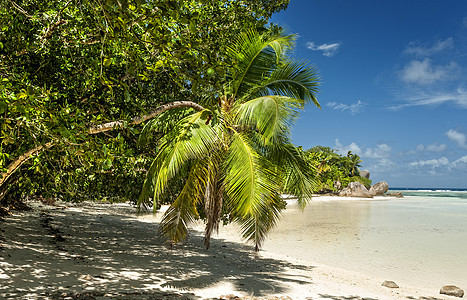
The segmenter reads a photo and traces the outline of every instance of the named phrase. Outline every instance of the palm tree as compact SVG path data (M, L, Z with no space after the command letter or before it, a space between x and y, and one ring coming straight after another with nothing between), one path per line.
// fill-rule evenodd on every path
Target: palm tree
M358 176L360 175L360 171L359 167L361 167L360 163L362 162L361 158L356 154L354 154L350 151L349 150L347 154L348 164L349 176Z
M182 176L186 183L176 199L165 213L161 222L160 232L174 243L181 241L186 238L188 225L199 217L196 206L204 205L206 215L205 246L209 247L211 233L218 228L223 211L227 212L229 219L240 224L243 237L253 242L258 250L268 231L276 224L283 206L280 193L289 193L296 196L302 208L311 197L314 186L314 174L295 146L290 143L290 130L293 122L307 103L311 102L320 107L316 97L319 79L315 70L306 63L291 60L284 54L292 45L294 37L271 33L261 34L255 31L250 31L239 36L228 49L227 55L233 62L232 68L226 71L226 83L220 91L204 103L206 107L192 113L177 123L171 131L160 139L157 156L148 171L138 203L139 207L156 206L162 195L169 190L168 180Z

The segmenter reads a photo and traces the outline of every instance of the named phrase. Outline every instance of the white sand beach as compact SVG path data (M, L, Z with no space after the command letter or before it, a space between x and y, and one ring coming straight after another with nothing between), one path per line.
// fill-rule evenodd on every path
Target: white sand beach
M203 249L202 234L202 224L195 226L188 241L171 249L157 236L159 214L136 216L136 209L128 204L85 203L81 204L57 203L59 206L48 206L38 202L32 202L33 210L15 213L0 223L0 299L218 299L226 295L250 299L456 299L438 294L439 288L427 289L409 285L391 278L380 278L370 272L366 273L313 262L313 257L303 259L293 254L303 250L284 239L281 243L276 232L271 234L271 240L267 240L262 251L255 253L252 247L242 241L235 226L231 225L221 228L219 235L213 239L209 250ZM400 288L392 289L380 286L383 280L395 280ZM277 227L279 232L291 224L281 224ZM323 253L332 259L333 253Z

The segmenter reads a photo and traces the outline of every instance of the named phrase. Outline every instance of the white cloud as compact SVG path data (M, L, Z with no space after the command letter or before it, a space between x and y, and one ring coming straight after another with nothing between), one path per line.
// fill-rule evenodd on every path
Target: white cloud
M313 42L309 42L306 44L308 49L315 51L322 51L324 56L331 57L337 54L338 50L340 47L340 43L326 44L326 43L319 45L318 45Z
M452 162L452 166L455 167L465 167L463 168L467 167L467 155L465 156L464 156Z
M451 174L459 172L465 172L467 165L467 155L465 155L456 160L450 162L449 159L443 156L443 157L437 159L421 160L416 161L409 163L409 166L417 170L418 170L419 174L428 174L439 175L443 173L446 174Z
M393 110L397 110L405 107L414 106L434 105L438 105L449 102L453 102L465 110L467 107L467 91L459 87L455 92L419 92L417 95L408 97L405 99L407 103L400 105L389 107Z
M428 166L434 168L445 166L449 165L449 161L446 157L442 157L438 159L424 160L412 162L409 165L413 167L419 167Z
M413 83L423 85L434 84L432 83L436 82L449 79L458 74L460 69L457 63L452 62L447 65L443 66L439 65L433 65L431 59L426 58L423 60L413 60L406 65L400 72L400 76L401 80L407 83Z
M383 158L383 159L378 160L376 164L370 166L369 168L370 170L374 170L374 172L380 172L392 170L397 167L397 164L393 161L387 158Z
M386 144L379 144L374 148L369 148L363 149L354 142L348 145L344 145L340 143L339 139L335 139L335 147L338 153L342 155L346 155L350 151L358 155L363 158L374 158L379 159L388 158L390 155L392 150L391 147Z
M452 141L454 142L461 148L467 149L467 140L466 135L456 130L452 129L445 133L448 138Z
M352 115L354 115L360 112L364 106L364 104L362 101L358 100L356 103L350 104L351 105L335 102L331 102L326 105L329 107L335 110L339 110L343 112L349 111L348 112Z
M425 151L434 152L440 152L445 150L447 146L444 144L440 144L434 143L436 144L433 144L425 146L421 144L417 146L416 150L419 152ZM410 153L414 153L413 151Z
M450 37L445 40L437 41L436 41L433 46L429 47L425 45L423 45L416 41L415 42L411 42L404 51L405 54L411 54L413 55L426 57L443 51L448 49L452 49L454 46L454 41L452 37Z
M362 156L362 157L373 158L385 158L389 157L392 150L391 147L386 144L379 144L375 147L377 148L367 148L363 155Z
M355 143L353 142L350 144L346 146L345 146L341 143L340 143L339 139L335 139L335 147L338 153L342 155L347 155L348 151L350 151L358 155L360 155L362 152L361 148Z
M427 151L436 152L441 152L445 150L447 146L444 144L439 144L441 145L435 144L431 144L433 145L427 145L426 148Z

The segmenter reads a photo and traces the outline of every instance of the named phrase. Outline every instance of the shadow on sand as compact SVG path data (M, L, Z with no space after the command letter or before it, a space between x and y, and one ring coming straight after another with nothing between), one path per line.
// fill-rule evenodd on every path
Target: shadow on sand
M95 298L130 299L200 299L189 290L213 287L219 284L227 284L241 292L253 296L266 296L272 294L287 293L286 283L311 284L311 279L306 277L287 276L287 269L310 269L310 267L292 264L284 261L258 257L250 246L214 239L208 251L203 248L202 237L199 232L191 232L190 241L169 251L157 234L158 224L147 222L127 214L132 208L126 207L127 212L119 214L117 210L111 210L109 206L94 204L90 206L62 208L52 207L41 207L13 215L0 224L0 239L2 246L0 250L0 298L21 298L25 299L64 298L91 299ZM173 291L169 295L166 291Z

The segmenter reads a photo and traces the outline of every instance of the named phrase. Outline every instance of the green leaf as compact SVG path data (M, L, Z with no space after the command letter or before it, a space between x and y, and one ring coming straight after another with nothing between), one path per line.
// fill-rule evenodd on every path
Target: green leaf
M0 113L2 113L8 110L8 104L4 101L0 101Z
M194 33L195 31L196 33L196 23L193 21L191 21L189 25L189 27L190 31Z
M27 98L28 97L27 93L23 92L19 92L21 93L17 93L16 96L19 100L20 99Z

